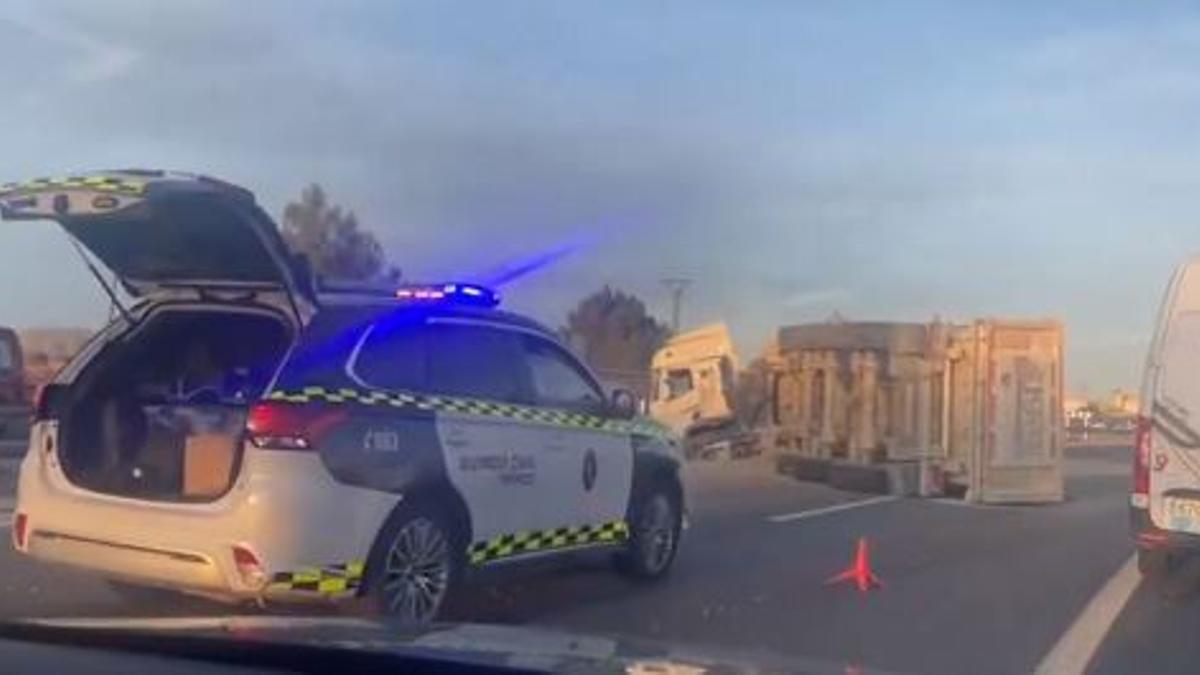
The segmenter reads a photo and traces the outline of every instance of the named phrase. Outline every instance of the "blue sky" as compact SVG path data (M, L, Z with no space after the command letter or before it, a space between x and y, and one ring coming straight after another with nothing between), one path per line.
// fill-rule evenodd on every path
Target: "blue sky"
M392 259L412 278L468 277L567 244L579 252L505 289L511 306L556 324L579 297L607 282L635 292L663 317L669 313L660 278L683 275L697 280L684 305L686 324L726 319L747 357L758 351L777 325L826 319L834 310L851 319L966 319L986 315L1060 317L1068 329L1068 385L1092 391L1135 385L1155 306L1171 266L1200 247L1200 12L1167 3L984 3L548 2L453 3L9 2L0 10L2 181L104 167L145 166L208 172L253 188L273 214L309 181L318 181L379 235ZM107 314L101 297L61 235L48 226L6 224L0 235L0 322L19 326L96 324Z

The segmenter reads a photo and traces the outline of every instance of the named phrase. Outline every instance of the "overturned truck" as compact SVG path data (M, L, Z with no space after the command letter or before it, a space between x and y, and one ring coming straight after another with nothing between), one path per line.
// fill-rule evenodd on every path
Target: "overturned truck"
M783 327L768 350L770 418L767 441L779 454L779 470L806 479L842 478L864 489L920 494L961 493L970 501L993 503L1054 502L1064 498L1061 466L1062 420L1062 328L1053 320L1024 321L981 319L968 324L926 323L837 322Z

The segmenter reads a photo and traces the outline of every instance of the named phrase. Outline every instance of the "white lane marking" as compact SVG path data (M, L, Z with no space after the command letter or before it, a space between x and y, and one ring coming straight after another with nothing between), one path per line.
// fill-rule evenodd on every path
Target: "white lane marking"
M1137 569L1136 556L1131 556L1090 600L1071 625L1039 663L1035 672L1041 674L1069 675L1083 673L1111 627L1140 582L1140 574Z
M861 500L798 512L769 516L766 520L776 523L788 522L810 518L847 510L898 500L899 496L889 495L884 495Z

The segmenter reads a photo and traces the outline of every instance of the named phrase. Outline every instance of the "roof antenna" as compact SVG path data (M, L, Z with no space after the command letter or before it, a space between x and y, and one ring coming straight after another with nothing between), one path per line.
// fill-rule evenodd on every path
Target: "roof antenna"
M128 311L119 300L114 290L105 280L101 273L94 264L76 239L72 236L68 235L69 241L78 253L92 275L99 283L110 299L112 306L116 308L126 322L132 325L134 322L133 318Z

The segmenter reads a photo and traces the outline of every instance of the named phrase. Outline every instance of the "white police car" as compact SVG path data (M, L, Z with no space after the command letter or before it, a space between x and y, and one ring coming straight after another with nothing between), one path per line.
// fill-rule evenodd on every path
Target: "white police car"
M7 220L52 220L112 271L136 302L99 333L39 397L28 452L22 464L12 534L16 549L37 559L100 571L121 587L161 587L233 599L367 598L384 611L411 620L431 620L474 568L585 549L611 550L620 570L641 578L660 578L671 567L679 541L685 503L675 442L659 426L635 418L628 393L606 398L593 376L543 326L498 309L491 290L466 283L403 288L391 293L317 292L250 192L207 177L131 170L0 186L0 215Z

